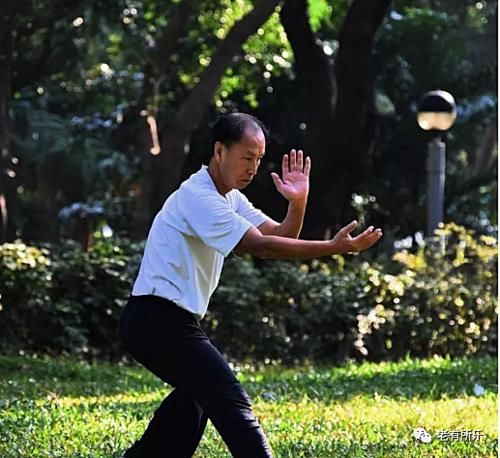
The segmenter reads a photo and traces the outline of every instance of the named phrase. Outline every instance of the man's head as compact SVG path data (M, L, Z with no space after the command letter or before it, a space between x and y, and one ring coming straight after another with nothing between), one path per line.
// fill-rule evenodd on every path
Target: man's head
M210 166L212 176L219 191L224 194L232 189L243 189L250 183L257 171L261 159L265 152L267 130L261 121L250 115L242 113L233 113L219 117L213 126L213 155Z

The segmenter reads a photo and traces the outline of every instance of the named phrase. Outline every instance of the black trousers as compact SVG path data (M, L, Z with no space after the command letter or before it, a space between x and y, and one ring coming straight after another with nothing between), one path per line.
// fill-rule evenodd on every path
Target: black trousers
M273 456L261 427L253 414L250 399L221 354L209 340L194 315L182 309L172 302L155 296L132 296L125 308L120 319L119 329L120 337L125 348L132 357L161 379L174 387L173 391L165 398L155 413L142 437L124 455L131 458L185 458L192 457L201 439L208 419L210 419L234 457L241 458L268 458Z

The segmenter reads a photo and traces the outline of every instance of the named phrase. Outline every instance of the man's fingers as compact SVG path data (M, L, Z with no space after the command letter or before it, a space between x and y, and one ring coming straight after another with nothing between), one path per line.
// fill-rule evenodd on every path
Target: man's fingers
M281 179L278 174L277 174L273 172L272 171L271 176L275 185L279 192L282 188L283 187L283 183Z
M306 158L305 163L304 174L309 177L310 173L311 165L311 160L309 156L307 157Z
M296 150L294 149L293 148L290 152L290 172L295 172L297 167L297 161Z
M366 236L372 233L372 232L374 228L373 226L369 226L365 231L361 233L358 237L361 236Z
M376 243L382 236L382 232L381 230L377 230L375 231L367 237L367 242L368 244L365 249L369 248L370 247Z
M379 229L375 230L373 232L366 236L366 240L370 245L371 246L372 245L381 238L382 234L381 230Z
M344 237L346 236L351 232L357 227L357 221L355 220L353 221L341 229L340 229L339 233Z
M358 247L360 251L364 250L368 248L378 241L383 235L381 229L375 229L374 231L371 225L367 230L355 237L352 241L354 245Z
M303 152L302 150L298 150L297 155L297 171L301 173L303 172Z
M282 175L283 177L287 174L289 173L289 159L287 154L284 154L282 160Z
M363 232L355 237L354 240L362 243L366 241L366 240L370 240L371 238L375 238L380 230L380 229L375 230L374 231L373 226L371 226L368 228Z
M311 159L307 156L304 162L304 155L303 150L299 150L291 149L289 154L283 155L282 164L282 176L287 174L296 172L303 173L307 176L309 176L311 167Z

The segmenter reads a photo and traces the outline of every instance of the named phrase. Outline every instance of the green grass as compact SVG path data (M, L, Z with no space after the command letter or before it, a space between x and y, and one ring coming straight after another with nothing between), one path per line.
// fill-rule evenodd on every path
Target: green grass
M348 365L338 368L271 369L257 372L240 373L239 377L254 400L254 408L278 458L362 457L496 457L498 453L497 432L497 360L493 358L461 359L436 358L422 361L405 360L399 363ZM141 434L154 410L170 388L139 367L104 364L91 365L66 359L50 359L11 357L0 357L0 458L116 458ZM196 458L222 458L230 456L213 427L209 425L197 453ZM481 430L486 436L478 441L442 441L436 438L438 431ZM413 438L413 429L423 426L433 437L431 444L421 443ZM475 396L472 389L477 382L487 390L483 396Z

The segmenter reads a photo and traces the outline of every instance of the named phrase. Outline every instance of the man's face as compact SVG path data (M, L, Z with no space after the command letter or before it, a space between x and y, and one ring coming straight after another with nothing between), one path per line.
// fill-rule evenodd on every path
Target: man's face
M239 142L232 144L230 148L218 143L216 145L216 155L218 158L219 168L224 185L226 189L243 189L250 183L257 172L261 160L265 152L265 138L263 133L260 129L254 128L247 128L244 134Z

